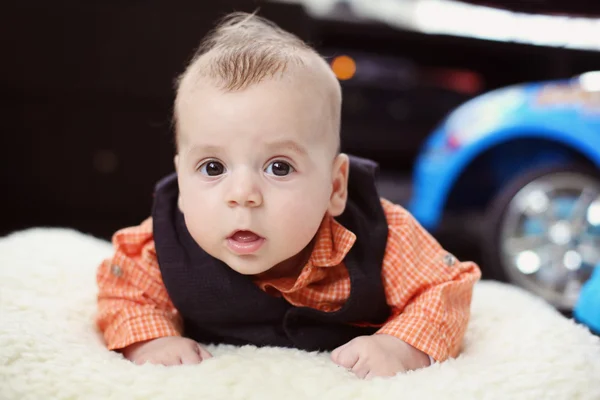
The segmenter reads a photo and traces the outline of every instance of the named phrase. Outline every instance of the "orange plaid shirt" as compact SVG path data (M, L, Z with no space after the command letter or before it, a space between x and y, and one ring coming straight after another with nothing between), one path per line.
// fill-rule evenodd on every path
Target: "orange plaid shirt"
M471 262L460 262L445 251L431 235L427 233L404 208L381 199L389 227L388 240L381 273L387 302L391 308L391 315L377 332L397 337L441 362L457 355L469 320L472 288L481 275L478 266ZM97 325L103 333L109 349L120 349L134 343L160 337L182 335L183 329L181 318L171 301L164 286L157 260L150 217L139 226L122 229L113 235L115 254L100 265L97 275L97 282L99 287ZM309 307L328 312L339 310L350 294L350 280L343 261L357 238L331 217L325 217L317 234L314 248L308 262L297 277L254 280L261 289L274 296L282 296L292 305Z

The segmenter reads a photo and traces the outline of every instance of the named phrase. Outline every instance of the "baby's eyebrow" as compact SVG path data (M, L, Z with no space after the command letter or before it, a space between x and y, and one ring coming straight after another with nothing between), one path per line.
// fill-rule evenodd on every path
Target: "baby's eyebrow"
M283 149L290 150L304 156L308 154L307 150L300 144L292 140L282 140L280 141L276 141L268 144L268 148L272 151L282 150Z
M223 148L219 146L213 145L195 145L190 147L186 153L188 154L186 155L193 154L204 154L204 155L208 154L216 156L220 154L223 150Z

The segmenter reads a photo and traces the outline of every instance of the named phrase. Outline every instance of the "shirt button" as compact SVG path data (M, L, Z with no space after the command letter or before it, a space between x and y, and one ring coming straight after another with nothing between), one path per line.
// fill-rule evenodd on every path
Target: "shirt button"
M117 265L112 265L111 268L111 272L114 276L119 277L123 275L123 272L121 268Z
M443 259L444 263L448 266L452 266L455 264L456 260L456 258L451 254L447 253L444 257Z

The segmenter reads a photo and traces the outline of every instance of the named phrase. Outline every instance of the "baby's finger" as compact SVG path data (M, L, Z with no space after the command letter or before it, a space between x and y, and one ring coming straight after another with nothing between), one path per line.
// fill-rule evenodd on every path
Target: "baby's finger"
M336 358L333 360L336 364L348 369L352 369L359 360L359 355L355 348L350 346L342 348Z
M133 362L137 365L142 365L148 362L150 362L144 357L138 357L134 359L133 358Z
M197 350L201 360L203 360L208 359L213 357L211 353L207 351L204 347L198 344L197 346Z
M337 361L341 352L348 346L350 342L348 342L343 345L338 347L332 351L331 355L331 359L335 362L337 363Z
M358 377L361 379L363 379L370 373L370 369L368 364L364 359L359 359L352 368L352 372Z
M140 357L135 360L135 364L140 365L146 364L163 365L167 366L176 365L181 363L179 356L158 356L148 355L150 356Z
M186 351L180 356L181 362L181 363L185 365L196 364L200 363L202 360L202 358L199 353L193 350L194 349L190 349Z
M378 377L379 376L372 371L369 371L365 377L364 379L366 380L370 380L376 377Z
M158 361L154 363L161 364L167 366L180 365L183 363L182 360L181 356L180 356L176 354L170 354L168 355L164 355L156 360L158 360Z

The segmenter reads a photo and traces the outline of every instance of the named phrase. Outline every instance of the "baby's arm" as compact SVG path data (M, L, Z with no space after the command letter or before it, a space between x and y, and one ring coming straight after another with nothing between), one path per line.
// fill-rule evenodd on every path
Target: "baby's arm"
M149 218L138 227L126 228L116 233L113 238L115 254L101 264L97 272L98 294L98 304L97 325L103 333L108 349L122 351L126 358L137 363L146 362L169 365L194 362L199 362L204 358L210 357L209 353L198 344L190 339L181 337L181 320L168 295L163 283L156 257L152 233L152 224Z
M353 370L359 377L389 375L429 365L429 356L440 362L457 355L469 320L472 291L474 284L480 277L479 267L471 262L461 262L445 251L433 237L405 210L383 200L389 227L388 243L382 269L382 278L387 300L393 314L375 335L357 338L332 353L333 362Z

